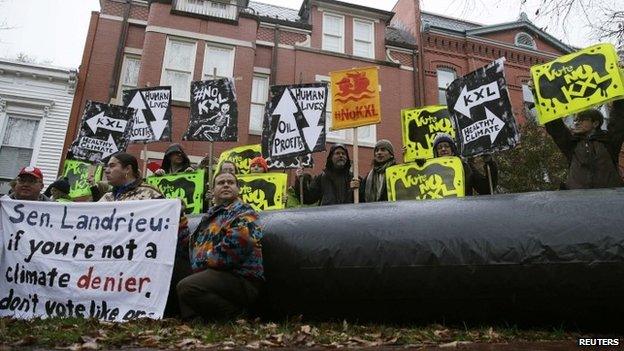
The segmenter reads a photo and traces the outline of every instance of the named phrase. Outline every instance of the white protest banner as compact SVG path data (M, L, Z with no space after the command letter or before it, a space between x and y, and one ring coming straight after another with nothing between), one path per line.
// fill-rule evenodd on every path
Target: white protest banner
M181 205L179 200L151 200L99 203L60 203L11 200L5 197L1 199L2 247L0 262L0 315L26 319L36 317L68 317L91 318L107 321L124 321L145 317L157 319L162 317L167 298L172 273Z

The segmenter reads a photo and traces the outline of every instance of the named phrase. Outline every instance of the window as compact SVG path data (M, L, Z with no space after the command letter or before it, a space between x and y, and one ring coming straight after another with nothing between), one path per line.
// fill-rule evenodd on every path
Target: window
M229 19L236 19L236 3L232 1L222 1L214 0L216 1L202 0L178 0L175 4L175 9L177 10L200 14L207 16L219 17Z
M344 53L344 18L343 16L325 13L323 15L323 32L322 49L335 52Z
M134 89L138 87L138 78L140 67L141 60L140 56L130 55L125 55L124 58L120 75L118 92L117 96L119 101L121 101L123 95L123 91L129 89Z
M450 69L441 68L437 70L438 86L438 100L439 104L443 105L447 105L446 96L446 91L449 85L455 80L456 76L455 71Z
M21 167L31 165L34 147L38 132L40 119L28 116L24 116L7 112L7 118L2 137L2 142L0 146L0 177L7 180L15 178Z
M515 37L515 45L518 46L532 49L536 49L536 44L534 40L529 34L524 32L519 32Z
M214 70L216 69L217 78L233 77L234 53L234 48L230 47L216 46L207 44L204 55L203 72L202 80L209 80L214 79Z
M176 39L168 38L167 43L163 68L163 73L161 81L162 85L170 85L172 88L172 99L180 101L189 101L190 93L190 85L193 75L193 70L195 61L196 45L195 41L187 41Z
M330 131L332 123L332 98L330 79L328 76L322 76L316 75L316 82L324 82L328 83L328 96L326 110L326 142L337 142L349 144L353 144L353 131L351 128L334 131ZM358 127L358 140L361 146L374 146L376 139L376 125L367 125L369 126Z
M249 132L253 134L261 134L265 108L268 97L269 83L269 77L265 75L254 75L252 83L251 102Z
M370 58L374 58L374 22L356 19L354 19L353 24L353 55L363 57Z

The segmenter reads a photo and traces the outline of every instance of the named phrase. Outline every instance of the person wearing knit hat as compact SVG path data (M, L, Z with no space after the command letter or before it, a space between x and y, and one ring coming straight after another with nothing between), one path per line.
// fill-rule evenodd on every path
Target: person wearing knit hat
M57 202L70 202L72 201L69 195L70 190L70 186L69 182L67 178L61 178L49 185L50 192L53 200Z
M364 188L364 201L367 202L388 201L385 174L387 168L396 164L393 145L388 139L380 139L375 145L374 150L373 167L366 177L364 179L362 187Z
M294 189L296 197L300 197L300 187L299 182L303 181L303 199L304 204L312 204L317 203L321 206L326 205L354 203L353 191L358 188L360 199L363 199L364 194L363 189L360 185L361 179L354 177L351 171L351 163L347 148L341 144L336 144L331 147L327 157L325 168L321 174L313 177L303 172L303 168L297 169Z
M477 194L480 195L491 194L490 185L490 175L492 180L492 187L496 189L497 181L497 165L489 154L472 158L466 162L462 159L462 163L464 170L464 175L465 195L468 196ZM456 156L459 157L457 147L451 136L445 133L438 133L434 139L433 146L434 157ZM489 176L486 166L490 169Z
M268 171L268 166L267 161L261 156L260 156L253 158L250 162L250 173L267 173Z

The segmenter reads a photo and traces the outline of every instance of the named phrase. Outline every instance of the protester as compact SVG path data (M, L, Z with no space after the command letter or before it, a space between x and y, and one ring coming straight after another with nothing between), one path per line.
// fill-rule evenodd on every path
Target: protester
M611 106L607 132L601 129L604 119L602 113L594 108L579 112L575 117L572 130L568 129L560 118L545 124L547 131L551 136L568 161L569 167L566 181L562 185L562 189L581 189L615 187L623 186L624 182L618 173L618 162L619 154L624 138L624 100L615 100Z
M8 195L9 198L18 200L41 201L51 201L48 197L41 193L43 186L43 174L39 168L29 166L21 168L16 180L14 191Z
M303 168L297 169L296 173L297 177L295 181L295 193L298 198L300 195L300 188L299 181L303 181L304 204L318 203L320 206L325 205L353 203L353 193L354 189L359 189L360 198L363 198L364 193L360 186L360 179L354 179L353 175L350 169L351 165L347 149L343 144L336 144L331 147L327 157L325 168L322 173L312 178L309 174L303 173Z
M160 176L167 174L172 174L189 171L190 172L194 171L194 168L191 167L190 161L188 157L179 144L174 143L166 150L163 159L162 163L161 168L155 171L154 174Z
M105 193L99 201L120 201L133 200L156 199L164 199L163 194L156 188L144 182L139 172L137 159L132 155L124 152L113 155L109 160L104 173L109 184L113 187L112 191Z
M237 175L239 172L237 165L233 162L229 160L226 160L222 162L218 172L219 173L225 172L230 173Z
M57 202L73 202L69 195L70 190L70 186L69 182L67 178L64 177L59 179L52 183L49 187L52 199Z
M497 181L497 165L489 154L469 159L468 163L462 160L462 164L464 169L464 183L466 196L491 194L490 183L490 178L492 187L496 189ZM451 136L445 133L439 133L434 140L433 145L434 157L453 156L459 156L456 145ZM486 169L489 167L489 175Z
M264 280L262 254L260 242L262 235L261 229L256 222L258 215L251 206L242 202L239 198L239 185L235 174L221 171L215 176L213 189L215 205L204 216L196 231L189 237L190 263L193 273L177 282L177 291L182 319L192 319L198 317L206 319L220 319L237 317L257 298L261 285Z
M259 157L256 157L250 161L250 173L267 173L268 171L268 166L267 161L261 156L257 156Z
M375 145L374 151L373 168L364 179L362 186L365 194L364 197L365 202L388 201L385 174L387 168L396 164L393 145L389 140L381 139Z

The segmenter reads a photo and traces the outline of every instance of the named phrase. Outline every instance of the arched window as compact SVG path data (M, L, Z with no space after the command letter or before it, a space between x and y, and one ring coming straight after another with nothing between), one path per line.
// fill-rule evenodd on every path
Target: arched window
M524 32L519 32L515 37L515 45L518 46L532 49L536 49L536 44L534 40L529 34Z
M442 105L446 105L446 92L448 85L456 79L456 74L455 70L443 67L437 67L438 93L438 102Z

